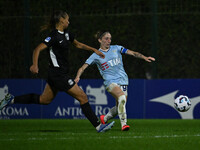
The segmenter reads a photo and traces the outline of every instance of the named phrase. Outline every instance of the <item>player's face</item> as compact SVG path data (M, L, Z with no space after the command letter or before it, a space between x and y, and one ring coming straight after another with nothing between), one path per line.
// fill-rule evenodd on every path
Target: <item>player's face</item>
M110 46L111 42L111 38L112 38L110 33L106 33L99 41L101 45L102 48L104 48L108 49Z
M63 28L66 29L68 27L69 23L69 16L67 14L65 18L61 18L61 21L63 25Z

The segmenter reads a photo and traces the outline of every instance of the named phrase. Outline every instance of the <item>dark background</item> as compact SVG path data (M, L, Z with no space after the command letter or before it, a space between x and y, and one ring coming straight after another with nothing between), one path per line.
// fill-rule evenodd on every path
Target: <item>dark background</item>
M0 58L0 78L33 78L34 76L30 74L29 68L32 63L32 53L35 47L47 37L47 32L40 32L40 26L45 24L53 10L61 9L67 11L70 16L70 24L69 29L75 33L77 40L94 47L99 48L99 45L93 35L99 30L109 30L112 35L112 44L118 44L132 50L137 51L147 56L152 56L156 58L156 62L152 63L148 63L144 61L127 55L123 56L125 70L130 78L166 79L167 78L200 78L199 62L200 50L200 0L58 0L54 1L48 0L0 0L0 47L1 51ZM72 46L70 53L70 74L75 77L77 71L91 54L91 52L78 49ZM48 65L47 57L47 53L43 51L40 56L39 63L40 72L37 77L40 78L46 78ZM96 67L91 65L82 76L82 78L101 78Z

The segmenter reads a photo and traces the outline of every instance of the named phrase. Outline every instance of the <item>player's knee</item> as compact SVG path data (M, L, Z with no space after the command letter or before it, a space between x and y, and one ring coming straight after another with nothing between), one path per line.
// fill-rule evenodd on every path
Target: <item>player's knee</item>
M83 94L82 99L82 103L87 103L88 102L88 98L86 94Z
M45 105L47 105L51 103L53 99L44 97L42 96L40 96L40 104Z
M125 103L126 101L126 96L124 95L122 95L118 97L118 103Z
M82 93L79 97L79 99L78 99L80 103L80 104L84 104L88 102L88 99L86 94L84 93Z

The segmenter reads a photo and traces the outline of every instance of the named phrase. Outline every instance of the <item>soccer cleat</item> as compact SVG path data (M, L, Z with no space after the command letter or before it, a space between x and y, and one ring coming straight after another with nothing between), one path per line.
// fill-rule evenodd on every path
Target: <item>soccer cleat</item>
M100 120L102 124L106 124L107 122L104 121L104 119L105 115L101 115L100 118Z
M0 101L0 110L1 110L11 102L14 98L14 96L10 94L7 94L4 99Z
M130 127L129 125L125 125L122 127L122 131L127 131L131 128Z
M105 124L101 124L99 130L96 132L105 132L111 129L114 125L115 121L110 122L112 123Z

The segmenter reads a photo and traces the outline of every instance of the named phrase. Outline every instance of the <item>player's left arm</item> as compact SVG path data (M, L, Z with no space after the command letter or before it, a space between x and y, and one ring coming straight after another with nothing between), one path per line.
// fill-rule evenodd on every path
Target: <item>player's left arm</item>
M132 50L130 50L128 49L126 53L126 54L131 55L137 58L143 59L148 62L156 61L155 60L155 58L150 56L149 57L145 56L142 54L138 52L136 52Z
M75 79L73 80L77 83L78 83L80 79L80 77L83 73L85 69L90 65L86 63L81 67L80 67L78 71Z
M93 51L94 52L102 58L105 58L105 55L101 52L95 48L89 46L80 42L75 39L74 39L73 43L75 47L79 48L80 49L88 50L89 51Z

